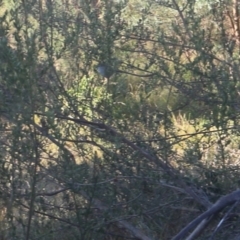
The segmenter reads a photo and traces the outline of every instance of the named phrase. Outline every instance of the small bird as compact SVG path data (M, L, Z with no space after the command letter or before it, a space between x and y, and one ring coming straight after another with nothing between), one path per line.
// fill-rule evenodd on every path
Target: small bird
M116 58L114 58L109 61L111 63L109 64L108 64L104 62L101 63L96 66L96 71L106 79L109 80L115 73L119 73L128 74L133 76L142 77L151 77L155 75L157 74L153 72L145 71L144 69L140 69L131 65L129 65L133 70L134 68L144 72L148 74L136 74L138 73L124 71L119 69L119 67L123 62L120 60Z
M96 69L98 72L100 74L105 78L109 79L115 72L113 68L107 64L103 63L100 63L96 68Z

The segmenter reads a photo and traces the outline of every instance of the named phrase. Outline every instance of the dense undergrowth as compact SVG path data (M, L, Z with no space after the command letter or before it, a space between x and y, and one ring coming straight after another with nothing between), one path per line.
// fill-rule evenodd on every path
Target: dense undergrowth
M0 40L0 189L0 239L7 239L148 239L171 239L186 225L196 217L208 209L221 197L237 189L239 184L239 37L237 1L223 1L219 4L194 1L171 1L163 3L156 1L51 1L1 1ZM237 204L220 229L215 230L218 223L225 215L224 211L215 217L198 239L232 239L240 234L237 228L239 215ZM96 70L99 64L105 65L113 73L102 77Z

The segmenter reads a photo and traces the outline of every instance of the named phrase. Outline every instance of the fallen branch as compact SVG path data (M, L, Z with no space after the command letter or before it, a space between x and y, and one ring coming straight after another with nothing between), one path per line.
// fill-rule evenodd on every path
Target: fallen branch
M172 240L180 240L184 237L185 237L188 232L193 228L197 226L198 224L204 220L208 221L209 218L214 215L218 214L221 210L225 208L226 206L231 205L240 200L240 190L236 190L236 191L224 196L218 200L215 204L212 205L212 207L202 214L195 219L191 222L178 233Z

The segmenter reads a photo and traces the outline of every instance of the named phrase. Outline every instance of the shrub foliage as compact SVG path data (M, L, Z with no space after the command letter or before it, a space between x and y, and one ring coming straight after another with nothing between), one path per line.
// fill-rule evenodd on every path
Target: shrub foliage
M174 236L189 222L211 206L221 197L237 189L239 165L239 118L240 114L239 95L240 43L239 0L213 1L176 1L135 0L129 1L94 0L64 1L43 0L7 1L2 0L0 14L0 169L1 176L0 189L0 238L6 239L168 239ZM214 231L216 221L203 234L203 239L218 234L217 239L232 239L238 232L228 231L223 227ZM96 71L99 64L107 67L108 74L104 77ZM231 222L233 229L237 222ZM213 218L218 221L222 216Z

